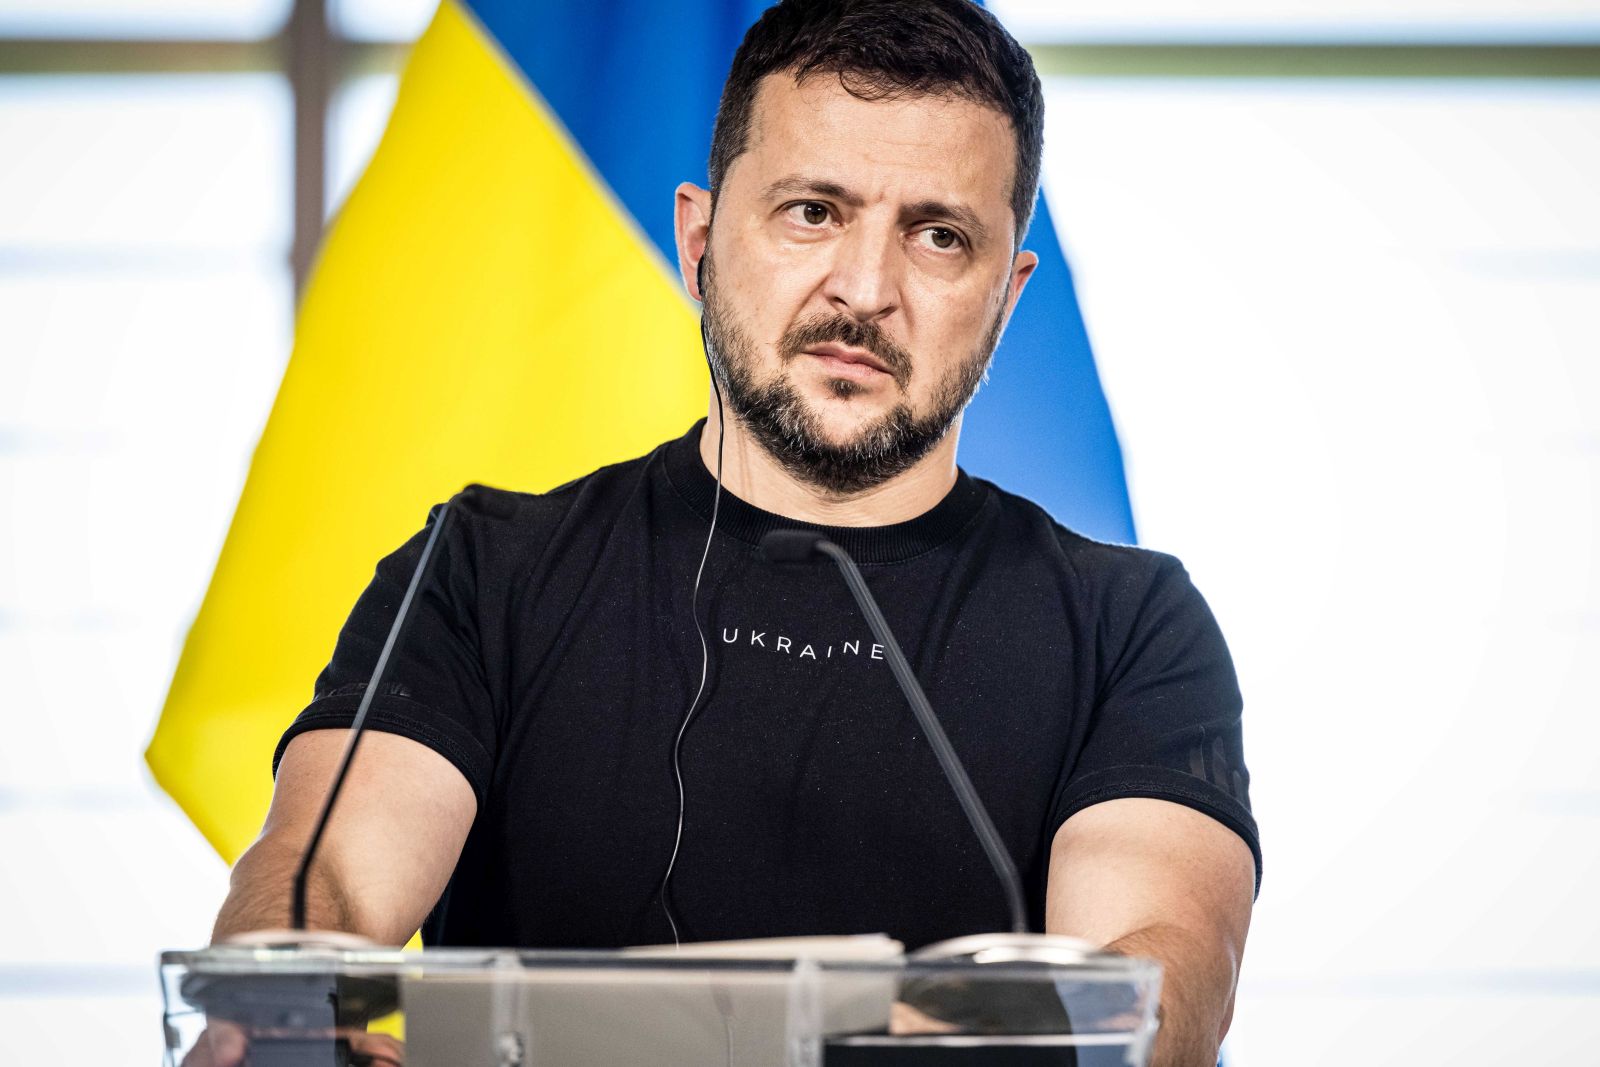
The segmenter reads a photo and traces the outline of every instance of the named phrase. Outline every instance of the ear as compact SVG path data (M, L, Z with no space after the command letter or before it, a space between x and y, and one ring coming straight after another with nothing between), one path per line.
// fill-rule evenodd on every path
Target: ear
M1009 296L1004 313L1007 323L1025 286L1038 264L1039 258L1036 253L1023 249L1015 255L1011 269Z
M689 294L697 301L703 300L698 277L700 263L706 251L711 219L711 199L709 191L685 181L675 189L675 237L680 275Z

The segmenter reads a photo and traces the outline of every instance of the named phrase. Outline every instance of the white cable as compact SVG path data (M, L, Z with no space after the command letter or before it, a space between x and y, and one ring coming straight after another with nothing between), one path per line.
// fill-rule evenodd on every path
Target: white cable
M726 413L715 369L711 367L711 380L718 404L719 424L716 481L711 519L704 548L694 582L691 600L691 612L702 651L702 662L699 686L685 714L673 746L673 767L678 791L679 809L674 845L659 891L663 909L672 931L674 948L681 948L679 929L672 911L669 896L670 882L680 850L685 820L686 802L680 759L683 739L704 695L708 674L709 650L698 612L698 599L701 582L717 524L722 484ZM702 338L710 368L709 349L702 319Z

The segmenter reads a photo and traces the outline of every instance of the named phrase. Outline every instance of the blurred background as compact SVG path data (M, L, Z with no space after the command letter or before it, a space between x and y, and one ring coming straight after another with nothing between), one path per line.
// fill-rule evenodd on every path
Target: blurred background
M1182 556L1219 616L1239 666L1266 868L1227 1054L1232 1065L1594 1063L1600 990L1600 685L1600 0L996 0L990 5L1035 54L1049 97L1045 182L1124 451L1140 542ZM161 1054L156 952L205 942L227 871L183 815L151 783L141 759L290 350L295 301L320 236L380 137L407 47L432 16L432 0L0 0L0 914L0 1062L151 1065Z

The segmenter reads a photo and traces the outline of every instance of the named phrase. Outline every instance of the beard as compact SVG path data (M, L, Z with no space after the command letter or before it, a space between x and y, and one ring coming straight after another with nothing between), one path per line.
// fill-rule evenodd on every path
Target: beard
M933 393L931 410L919 417L904 400L858 430L852 439L838 445L824 439L821 419L782 373L766 383L756 381L757 346L746 331L728 316L716 298L715 271L706 252L702 310L709 358L732 413L772 457L798 479L831 495L851 496L882 484L911 468L945 438L983 381L1000 336L1004 313L997 314L976 350L947 371ZM821 314L801 320L785 332L778 345L779 364L786 367L808 348L832 341L867 351L881 360L903 396L913 372L913 357L875 325L844 316ZM828 383L832 393L843 401L861 390L856 382L837 377Z

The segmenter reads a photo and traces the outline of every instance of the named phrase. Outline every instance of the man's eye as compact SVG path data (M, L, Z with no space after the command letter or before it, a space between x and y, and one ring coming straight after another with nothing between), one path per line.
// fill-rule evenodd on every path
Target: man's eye
M790 209L792 214L797 208L800 216L807 225L814 226L819 226L828 221L830 213L826 205L816 202L807 202L795 205Z
M939 250L946 251L960 246L962 239L954 230L943 227L930 227L921 231L921 235L928 244Z

